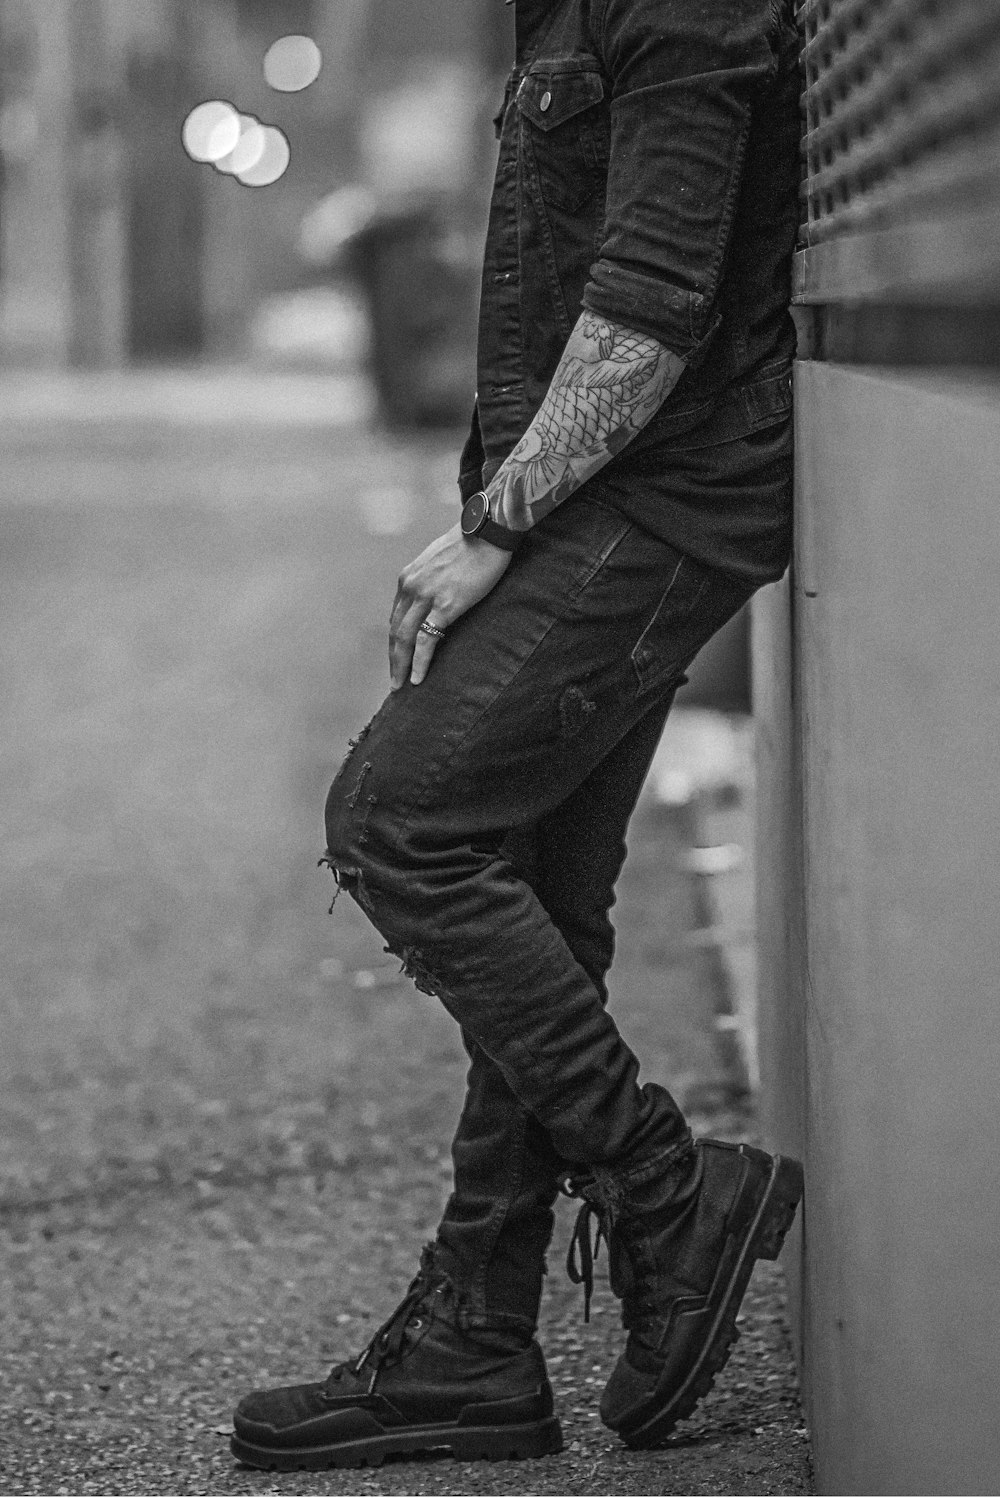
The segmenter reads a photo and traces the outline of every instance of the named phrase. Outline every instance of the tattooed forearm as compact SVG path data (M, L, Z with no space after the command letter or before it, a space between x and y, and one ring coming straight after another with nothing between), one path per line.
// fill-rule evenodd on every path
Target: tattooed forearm
M609 462L645 426L673 388L684 369L684 361L653 338L584 312L577 322L543 404L526 433L487 487L496 520L517 531L530 528Z

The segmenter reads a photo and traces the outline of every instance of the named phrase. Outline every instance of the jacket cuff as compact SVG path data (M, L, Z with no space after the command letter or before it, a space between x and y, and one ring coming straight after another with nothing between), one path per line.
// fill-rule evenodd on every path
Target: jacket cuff
M643 274L606 259L599 259L590 269L590 279L584 291L583 305L591 312L655 338L687 362L695 362L717 328L718 318L705 328L710 309L706 298L700 293L685 290L660 278Z

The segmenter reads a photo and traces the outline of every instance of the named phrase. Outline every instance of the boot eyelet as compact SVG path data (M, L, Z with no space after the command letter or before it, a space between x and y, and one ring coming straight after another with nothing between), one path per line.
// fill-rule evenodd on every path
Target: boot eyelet
M423 1318L417 1316L411 1323L411 1330L417 1331L423 1328L424 1324Z

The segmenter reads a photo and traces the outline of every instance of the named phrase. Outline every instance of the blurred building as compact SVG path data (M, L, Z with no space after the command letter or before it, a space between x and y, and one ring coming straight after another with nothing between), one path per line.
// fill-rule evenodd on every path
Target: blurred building
M0 359L47 364L113 365L140 359L227 353L240 347L248 319L263 296L298 285L306 273L295 250L301 216L322 194L345 182L441 179L474 212L484 167L485 76L495 67L507 16L493 0L201 0L0 0L0 149L3 171L0 205ZM283 128L292 143L292 163L280 183L251 190L187 159L180 146L180 125L193 104L216 96ZM312 35L323 51L324 67L317 83L300 94L278 94L264 82L261 63L269 43L288 32Z
M806 1156L805 1236L791 1257L797 1326L819 1493L992 1494L1000 1487L998 1177L1000 1150L999 918L1000 804L996 787L1000 713L1000 10L997 0L801 0L806 112L803 236L796 272L798 309L796 554L790 578L754 599L754 693L759 732L759 890L761 1053L771 1140Z

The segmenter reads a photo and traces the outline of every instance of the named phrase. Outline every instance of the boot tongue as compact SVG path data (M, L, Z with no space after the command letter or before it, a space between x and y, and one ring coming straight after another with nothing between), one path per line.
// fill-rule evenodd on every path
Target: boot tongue
M691 1151L695 1169L691 1169L684 1158L638 1185L631 1184L627 1178L570 1176L559 1184L563 1195L582 1199L567 1252L566 1271L572 1283L584 1286L584 1320L588 1323L594 1282L594 1267L602 1241L607 1244L611 1290L624 1303L635 1298L642 1277L628 1249L634 1215L658 1212L681 1218L697 1195L701 1179L701 1160Z
M355 1372L360 1373L366 1364L377 1370L384 1362L397 1360L405 1345L408 1331L418 1319L418 1312L423 1309L433 1314L431 1299L450 1283L447 1273L435 1266L432 1247L428 1244L422 1252L420 1269L403 1299L374 1335L355 1365Z

